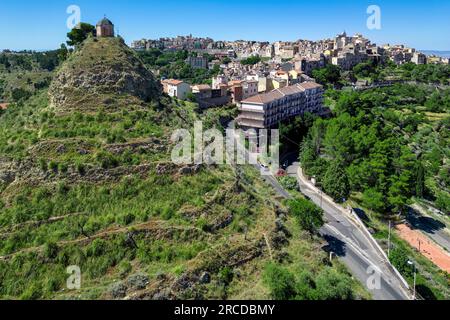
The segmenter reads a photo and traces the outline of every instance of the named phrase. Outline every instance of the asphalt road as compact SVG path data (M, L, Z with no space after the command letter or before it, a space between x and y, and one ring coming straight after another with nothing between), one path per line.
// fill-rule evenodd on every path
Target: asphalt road
M299 179L300 190L314 202L324 210L327 222L320 231L321 235L327 240L329 251L332 251L348 268L354 277L359 280L362 284L372 295L373 299L378 300L409 300L408 296L404 291L399 280L388 267L382 256L372 245L369 239L345 216L341 212L306 185L302 184ZM273 175L263 175L263 177L274 189L281 196L285 198L290 198L291 196L278 182L278 181ZM379 287L376 289L371 289L367 287L368 279L373 278L375 270L379 280ZM299 164L294 162L286 169L289 175L297 177L297 171ZM289 156L284 161L292 162L293 157ZM235 123L231 122L229 127L233 128ZM258 165L254 165L258 170L262 170ZM248 152L246 152L246 157L248 160Z
M400 281L397 277L390 269L382 256L363 232L348 218L324 198L299 180L300 191L307 196L315 203L323 209L325 213L326 223L320 231L321 234L329 244L328 249L341 259L351 272L354 277L359 280L372 295L375 300L406 300L408 297L402 288ZM370 289L367 285L368 280L373 278L375 269L379 275L380 288ZM288 167L288 174L297 177L298 163L295 163Z
M431 217L422 216L417 212L412 209L410 209L406 218L409 225L414 229L416 229L422 232L450 253L450 234L446 230L446 226L441 222Z

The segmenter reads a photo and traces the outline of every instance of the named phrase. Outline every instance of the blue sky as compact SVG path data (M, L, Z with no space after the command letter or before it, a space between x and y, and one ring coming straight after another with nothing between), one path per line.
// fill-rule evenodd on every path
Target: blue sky
M94 24L105 14L114 22L120 33L128 43L135 39L182 35L191 33L195 36L208 36L218 40L234 40L239 39L268 41L306 39L316 40L331 37L344 30L352 34L358 32L362 33L378 44L391 43L402 43L419 49L442 50L450 50L450 0L374 0L370 1L360 0L286 0L282 1L268 0L148 0L38 0L0 0L0 49L32 49L36 50L57 48L65 40L67 31L66 21L69 16L66 12L68 6L74 4L80 7L82 21ZM367 7L373 4L380 6L382 15L382 30L367 30L366 23L368 16L366 12Z

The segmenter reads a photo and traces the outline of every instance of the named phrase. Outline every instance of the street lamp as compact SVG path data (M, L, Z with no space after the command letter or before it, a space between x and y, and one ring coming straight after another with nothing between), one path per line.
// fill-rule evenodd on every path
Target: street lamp
M413 293L413 300L416 300L416 267L415 263L410 260L407 261L407 263L412 266L413 266L414 270L414 276Z

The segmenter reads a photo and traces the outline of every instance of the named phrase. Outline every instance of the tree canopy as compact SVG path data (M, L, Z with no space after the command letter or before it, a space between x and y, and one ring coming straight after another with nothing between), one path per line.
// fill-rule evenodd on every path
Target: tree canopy
M67 36L69 39L66 43L70 46L75 46L79 45L90 35L94 35L95 33L95 28L92 24L84 23L82 22L68 33L67 32Z

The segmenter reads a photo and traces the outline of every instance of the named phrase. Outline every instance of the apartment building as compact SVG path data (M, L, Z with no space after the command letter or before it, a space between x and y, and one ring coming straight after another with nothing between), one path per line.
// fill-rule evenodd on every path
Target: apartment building
M307 82L274 90L264 94L260 94L241 101L239 106L240 114L237 119L237 123L244 128L253 128L260 129L273 127L280 122L292 117L303 114L307 112L313 113L318 112L322 109L323 103L323 87L315 82Z

